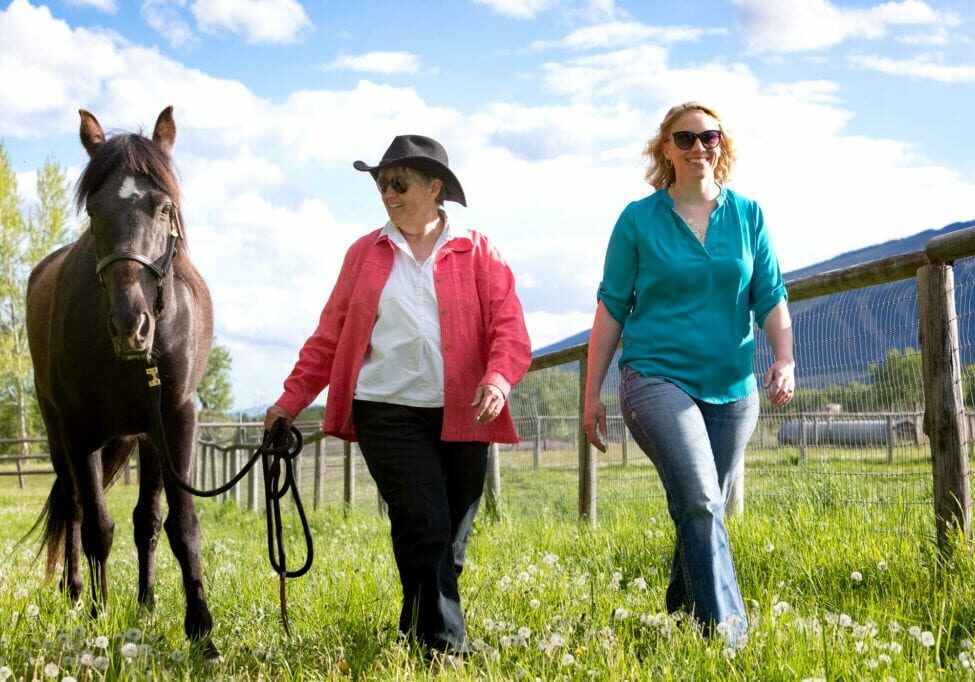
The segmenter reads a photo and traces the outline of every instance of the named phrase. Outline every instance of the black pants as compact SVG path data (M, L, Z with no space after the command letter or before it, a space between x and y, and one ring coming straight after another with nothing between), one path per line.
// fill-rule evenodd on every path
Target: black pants
M400 631L435 649L464 651L467 647L465 623L458 590L458 579L463 567L468 538L483 490L486 471L488 444L481 442L447 442L440 440L443 408L421 408L357 400L353 403L353 419L360 447L370 472L389 510L393 548L403 590Z

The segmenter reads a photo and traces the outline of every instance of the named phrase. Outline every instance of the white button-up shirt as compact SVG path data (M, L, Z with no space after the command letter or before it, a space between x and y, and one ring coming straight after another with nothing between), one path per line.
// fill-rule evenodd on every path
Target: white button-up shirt
M451 238L449 222L444 214L444 228L427 260L421 263L416 260L404 236L390 220L378 237L388 237L396 248L393 266L380 298L377 318L364 362L359 373L355 393L356 399L421 407L442 407L444 403L444 375L439 312L434 284L433 269L438 251Z

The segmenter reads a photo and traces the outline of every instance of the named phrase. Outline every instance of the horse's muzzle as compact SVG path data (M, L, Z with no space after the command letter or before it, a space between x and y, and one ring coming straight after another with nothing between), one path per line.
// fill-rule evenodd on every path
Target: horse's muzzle
M144 358L151 353L154 331L154 325L151 317L147 312L143 312L138 315L128 324L123 325L119 323L114 315L110 315L110 334L116 355L121 359L128 360Z

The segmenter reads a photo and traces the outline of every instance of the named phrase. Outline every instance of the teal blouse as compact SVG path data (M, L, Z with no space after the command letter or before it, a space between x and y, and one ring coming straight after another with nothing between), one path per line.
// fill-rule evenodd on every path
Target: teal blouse
M704 402L725 403L740 400L756 390L757 384L753 371L754 346L753 319L761 326L772 309L788 296L759 204L722 186L703 246L676 211L670 194L664 189L629 204L619 217L610 238L598 298L622 328L622 352L619 363L642 374L667 379Z

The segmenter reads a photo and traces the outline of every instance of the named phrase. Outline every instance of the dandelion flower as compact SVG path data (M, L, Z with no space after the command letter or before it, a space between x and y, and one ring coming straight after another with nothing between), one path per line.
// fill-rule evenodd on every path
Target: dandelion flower
M130 659L135 657L138 652L138 646L130 642L126 642L121 648L120 653L125 657Z
M60 670L57 664L53 663L49 663L44 666L43 672L45 676L49 678L54 678L58 676Z
M540 604L540 601L536 598L534 598L530 600L529 604L530 608L535 609L539 608Z
M898 621L894 620L889 623L889 630L892 634L896 634L901 630L901 626Z
M773 553L775 548L773 543L769 541L767 541L764 548L767 553Z
M39 607L34 604L30 604L26 607L25 614L28 618L34 619L39 616Z
M130 628L126 630L124 636L125 640L131 642L135 642L142 639L143 635L142 631L137 628Z
M615 620L625 620L629 615L628 611L624 607L619 607L614 610L613 616Z
M564 666L572 665L575 661L573 654L567 652L563 656L560 663Z
M972 649L973 644L971 638L964 638L959 644L960 649L963 651L968 651Z
M632 580L631 584L634 588L642 591L647 589L647 585L645 580L641 577L637 577Z
M909 635L915 639L919 639L921 635L921 631L920 627L916 626L911 626L908 630Z
M901 653L902 649L902 645L897 642L891 641L888 645L888 649L891 653L896 654Z
M791 607L787 602L779 601L774 604L772 608L772 612L773 616L779 616L789 612Z
M862 574L858 571L853 571L850 576L852 580L856 583L860 583L861 582L863 578Z
M105 649L109 646L109 641L107 637L102 635L97 637L94 642L94 646L99 649Z
M483 623L483 628L489 632L494 630L495 626L495 622L491 619L485 619Z
M886 571L888 567L887 562L882 560L877 563L877 569L881 571Z
M529 639L532 633L531 629L527 626L523 626L518 629L518 636L524 639Z
M564 637L560 634L556 633L553 633L550 638L549 642L553 647L560 646L564 646L566 642Z
M108 668L109 662L108 658L104 656L96 656L93 662L93 667L101 672L105 672Z
M872 670L877 668L879 664L878 660L874 659L868 659L866 662L867 667Z
M10 667L3 665L5 666L0 666L0 682L3 682L12 677L13 673L12 669Z
M623 576L620 571L614 571L611 577L611 581L613 584L618 586L622 580Z
M839 626L845 628L850 628L853 624L852 618L846 614L840 614L838 622Z
M736 657L736 653L735 649L730 647L723 648L722 654L726 660L731 661Z
M558 562L559 558L558 556L552 553L547 553L542 557L542 562L547 565L553 565Z
M94 662L94 656L89 652L83 652L79 659L80 664L85 667L92 667Z
M935 639L933 635L930 631L925 631L921 633L919 640L922 645L926 647L931 647L935 644Z

